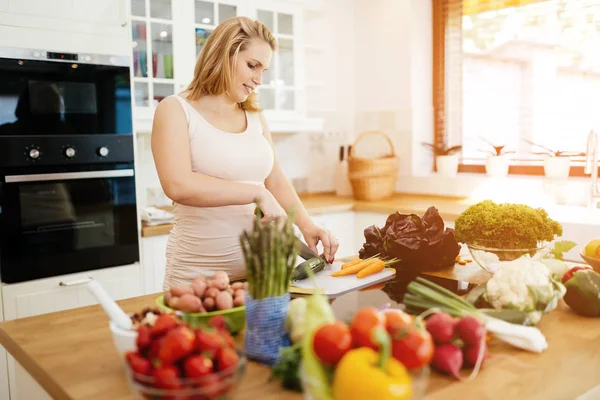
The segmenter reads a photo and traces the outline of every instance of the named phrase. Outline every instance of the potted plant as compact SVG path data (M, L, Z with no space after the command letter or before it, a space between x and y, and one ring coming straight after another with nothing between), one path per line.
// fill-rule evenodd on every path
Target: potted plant
M423 145L432 151L436 160L436 168L439 175L450 177L455 177L458 171L459 154L462 149L462 145L453 146L449 147L444 144L437 144L423 143Z
M490 155L486 158L486 172L489 176L496 177L504 177L508 175L508 173L510 162L510 157L507 156L515 151L507 151L505 145L496 145L488 140L486 139L481 139L489 145L489 148L484 150L480 150Z
M541 155L545 156L544 161L544 171L546 177L554 179L564 179L568 178L570 170L570 158L574 156L579 156L586 155L583 153L570 151L554 150L542 145L533 142L529 140L525 139L526 142L543 150L539 152L532 152L532 154Z

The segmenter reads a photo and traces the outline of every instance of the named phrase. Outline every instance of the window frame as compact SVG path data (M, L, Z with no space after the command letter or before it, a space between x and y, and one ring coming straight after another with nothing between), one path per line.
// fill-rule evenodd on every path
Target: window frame
M447 138L445 133L446 125L445 126L448 98L447 93L446 68L446 50L448 46L447 40L461 40L453 44L462 47L462 6L463 0L432 0L432 59L433 63L432 74L433 124L433 145L438 146L447 146ZM523 159L513 158L508 170L509 175L544 176L543 159ZM461 154L458 169L458 173L486 174L485 159L471 159L466 163ZM591 175L584 173L585 160L571 158L571 163L569 177L587 177ZM459 94L453 93L452 103L458 103L462 109L462 90ZM462 68L460 57L453 57L452 61L456 62L453 68ZM433 157L433 171L436 172L436 157ZM462 135L460 143L452 143L452 145L462 145ZM598 169L600 175L600 165Z

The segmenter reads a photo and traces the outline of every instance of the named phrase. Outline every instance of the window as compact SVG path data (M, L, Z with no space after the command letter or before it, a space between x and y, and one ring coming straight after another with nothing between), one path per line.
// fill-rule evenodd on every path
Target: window
M484 160L494 144L515 152L511 168L511 173L543 174L542 163L544 149L573 153L571 175L583 174L583 163L587 137L592 128L600 129L600 0L433 0L434 76L435 144L463 145L461 172L484 172Z

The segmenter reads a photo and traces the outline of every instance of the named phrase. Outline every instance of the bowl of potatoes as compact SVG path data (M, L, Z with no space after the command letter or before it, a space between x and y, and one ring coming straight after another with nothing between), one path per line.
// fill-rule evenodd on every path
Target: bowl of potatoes
M192 327L198 327L207 326L211 318L220 315L225 319L228 329L231 334L237 333L245 327L245 305L244 301L247 283L241 282L230 282L228 275L222 271L216 271L212 278L199 277L194 279L191 284L172 287L156 299L157 305L163 309L173 312Z

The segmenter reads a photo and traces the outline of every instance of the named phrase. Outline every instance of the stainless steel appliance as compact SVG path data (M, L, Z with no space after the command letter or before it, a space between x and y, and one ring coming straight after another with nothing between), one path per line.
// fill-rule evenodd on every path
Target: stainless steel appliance
M0 274L2 282L12 283L139 262L138 227L136 206L129 61L125 58L85 54L73 54L0 48Z

